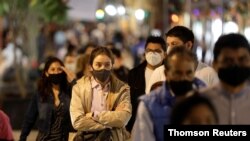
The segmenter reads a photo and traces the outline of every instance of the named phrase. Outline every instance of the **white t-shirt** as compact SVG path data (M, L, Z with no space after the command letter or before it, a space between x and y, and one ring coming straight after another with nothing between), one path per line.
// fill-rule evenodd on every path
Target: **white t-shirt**
M195 77L199 78L200 79L204 82L205 82L207 86L210 86L214 84L219 82L218 75L217 77L217 72L211 67L204 63L200 62L199 62L195 72ZM150 80L149 81L147 86L146 84L146 94L148 94L150 93L150 89L153 84L159 81L165 81L166 79L166 77L164 71L165 70L164 65L161 65L161 66L155 69L151 76Z
M195 77L199 78L200 79L205 82L207 86L210 86L215 84L219 82L219 79L216 71L211 67L204 63L200 62L199 62L195 73Z
M149 84L152 73L153 75L154 70L150 69L147 67L146 66L145 73L145 93L148 86L149 88ZM151 86L150 85L150 87L151 87Z

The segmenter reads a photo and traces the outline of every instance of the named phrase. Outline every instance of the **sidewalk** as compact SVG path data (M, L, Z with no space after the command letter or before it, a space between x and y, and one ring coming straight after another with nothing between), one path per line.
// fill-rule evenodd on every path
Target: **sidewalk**
M32 130L29 135L27 139L27 141L35 141L36 139L37 133L39 133L35 130ZM21 131L19 130L15 130L14 129L13 134L15 141L18 141L19 139L19 138Z

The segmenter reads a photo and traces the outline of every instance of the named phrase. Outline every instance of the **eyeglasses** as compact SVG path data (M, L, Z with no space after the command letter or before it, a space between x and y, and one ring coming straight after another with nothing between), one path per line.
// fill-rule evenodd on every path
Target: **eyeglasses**
M160 49L156 49L154 50L150 49L146 49L145 51L146 53L151 52L161 53L164 52Z

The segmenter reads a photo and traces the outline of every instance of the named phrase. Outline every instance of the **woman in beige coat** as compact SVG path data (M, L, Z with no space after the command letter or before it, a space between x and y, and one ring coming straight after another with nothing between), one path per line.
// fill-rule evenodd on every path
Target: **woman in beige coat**
M129 139L129 135L125 128L125 126L128 122L131 116L131 110L132 110L130 98L130 93L129 86L118 79L111 73L114 61L112 54L108 48L102 47L97 47L91 54L89 64L90 64L92 76L84 76L78 80L72 91L72 97L70 107L70 112L72 124L75 129L79 131L87 132L91 132L100 131L109 128L111 129L112 137L114 141L124 141Z

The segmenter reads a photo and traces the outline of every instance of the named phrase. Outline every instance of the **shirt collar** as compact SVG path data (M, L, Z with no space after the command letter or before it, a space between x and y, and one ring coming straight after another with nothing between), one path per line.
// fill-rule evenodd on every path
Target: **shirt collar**
M96 88L100 87L101 89L101 84L100 84L95 80L93 76L91 78L91 86L92 88ZM110 88L110 82L108 82L104 87L103 89L106 90Z
M229 98L237 98L243 95L248 92L249 92L250 88L249 86L249 82L246 82L245 86L242 88L240 92L236 93L232 93L227 90L224 88L223 87L221 83L218 83L217 87L218 87L222 94L223 95Z

